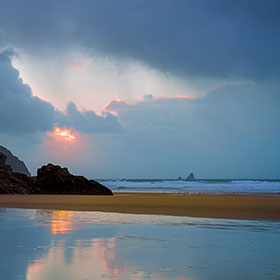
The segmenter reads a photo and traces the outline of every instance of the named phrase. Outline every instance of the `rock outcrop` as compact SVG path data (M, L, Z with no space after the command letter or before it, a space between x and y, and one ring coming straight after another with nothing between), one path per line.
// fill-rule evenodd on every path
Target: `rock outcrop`
M0 153L4 154L6 157L6 164L11 166L13 172L24 174L28 176L30 176L30 173L27 168L23 161L22 161L15 156L6 148L2 146L0 146Z
M24 174L13 172L11 167L10 166L5 164L7 158L4 154L0 152L0 194L25 194L29 192L29 188L34 184L31 178Z
M112 195L111 190L104 186L93 180L89 180L82 176L75 176L69 173L68 168L61 168L60 166L51 164L50 163L38 169L36 181L29 191L30 194L65 194L88 195Z
M0 167L6 166L5 165L5 163L7 158L4 154L0 152Z
M193 173L190 173L187 178L186 180L189 181L195 181L195 178Z
M61 168L60 166L51 164L46 165L38 169L37 173L37 177L30 177L24 174L18 173L13 171L10 165L6 165L7 161L7 157L4 153L0 152L0 194L65 194L88 195L113 195L110 189L93 180L89 180L82 176L75 176L69 173L68 168Z

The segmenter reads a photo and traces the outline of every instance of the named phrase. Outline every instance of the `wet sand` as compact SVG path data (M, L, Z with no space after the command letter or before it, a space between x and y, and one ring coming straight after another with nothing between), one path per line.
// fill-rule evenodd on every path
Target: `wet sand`
M91 196L69 195L0 195L0 208L15 208L38 209L72 210L81 211L96 211L141 214L153 214L183 216L213 218L235 219L268 220L280 220L280 196L258 195L260 196L248 195L199 195L177 194L141 193L118 193L113 196Z

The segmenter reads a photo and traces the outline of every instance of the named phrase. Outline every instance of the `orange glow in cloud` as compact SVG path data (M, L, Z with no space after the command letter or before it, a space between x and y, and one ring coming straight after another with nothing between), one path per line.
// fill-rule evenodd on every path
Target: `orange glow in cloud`
M84 68L82 64L83 63L77 62L72 62L71 65L74 69L80 71L84 69Z
M43 144L43 149L45 152L45 161L51 162L55 162L60 165L67 165L71 162L76 163L84 158L87 147L88 147L86 137L82 134L70 128L61 127L55 126L52 131L47 132Z
M59 141L74 142L78 140L77 133L73 132L73 130L72 129L62 128L55 126L53 131L51 132L47 132L47 135L53 138L54 138Z
M105 104L105 110L107 110L110 106L111 104L116 103L124 103L128 105L129 105L128 101L125 99L121 99L118 98L111 100Z
M196 97L189 95L176 95L176 98L179 99L191 99L191 100L196 98Z

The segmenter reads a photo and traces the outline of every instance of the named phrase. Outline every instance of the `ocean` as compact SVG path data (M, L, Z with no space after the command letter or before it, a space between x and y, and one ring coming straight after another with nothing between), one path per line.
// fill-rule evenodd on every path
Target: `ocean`
M115 192L155 192L178 193L201 194L201 193L210 194L265 194L280 195L280 179L270 179L264 180L252 179L244 180L234 179L228 180L218 179L211 179L190 181L174 179L139 179L141 180L133 179L126 179L112 180L100 179L98 181Z

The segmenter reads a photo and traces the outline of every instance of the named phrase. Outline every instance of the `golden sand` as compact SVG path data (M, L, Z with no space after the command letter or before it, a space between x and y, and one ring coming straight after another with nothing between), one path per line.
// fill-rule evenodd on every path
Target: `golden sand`
M280 196L228 195L199 195L177 194L139 193L118 193L113 196L91 196L69 195L0 195L0 208L7 208L47 209L66 210L95 211L142 214L153 214L183 216L214 218L237 219L259 219L280 220Z

